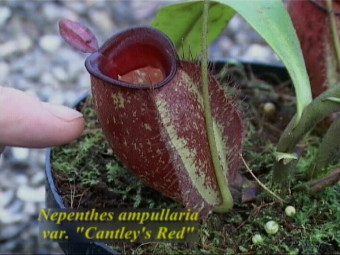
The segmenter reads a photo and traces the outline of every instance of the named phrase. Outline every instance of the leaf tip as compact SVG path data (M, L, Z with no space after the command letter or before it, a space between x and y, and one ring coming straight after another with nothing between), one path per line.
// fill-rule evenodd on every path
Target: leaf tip
M71 46L80 51L86 53L92 53L98 51L99 45L98 47L98 42L95 35L87 28L81 24L77 22L72 21L68 19L61 19L59 22L59 28L60 34L65 41Z

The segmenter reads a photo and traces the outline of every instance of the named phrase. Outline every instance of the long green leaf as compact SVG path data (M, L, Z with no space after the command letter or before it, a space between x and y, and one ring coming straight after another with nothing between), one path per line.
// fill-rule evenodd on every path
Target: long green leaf
M299 121L303 110L312 100L310 84L305 65L300 45L288 13L281 0L215 0L215 1L231 7L238 13L261 35L277 54L285 65L292 79L295 89L297 101L297 121Z
M160 9L152 24L153 27L158 29L168 35L173 42L179 54L182 59L192 60L197 58L201 52L201 34L202 22L203 2L201 1L190 2L171 5ZM235 12L232 8L215 2L209 5L209 12L208 25L209 29L207 39L208 43L213 42L220 34L226 26L230 19L234 16Z

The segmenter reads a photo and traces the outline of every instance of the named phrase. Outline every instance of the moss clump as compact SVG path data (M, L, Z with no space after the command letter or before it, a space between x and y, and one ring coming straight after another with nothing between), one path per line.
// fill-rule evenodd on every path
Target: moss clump
M88 97L79 107L84 116L86 125L85 130L81 137L70 144L53 149L52 160L52 166L56 182L67 206L75 208L105 208L128 207L155 208L179 208L180 206L164 196L159 195L155 196L153 190L145 186L140 179L130 173L115 157L99 126L92 103L92 98Z

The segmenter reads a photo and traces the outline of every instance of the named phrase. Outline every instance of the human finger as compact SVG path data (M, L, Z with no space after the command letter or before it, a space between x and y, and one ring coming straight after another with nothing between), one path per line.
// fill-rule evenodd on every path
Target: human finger
M24 147L39 148L55 146L67 143L75 139L80 136L84 128L84 119L81 113L77 111L64 106L46 103L42 102L37 98L18 90L6 87L0 87L0 145Z

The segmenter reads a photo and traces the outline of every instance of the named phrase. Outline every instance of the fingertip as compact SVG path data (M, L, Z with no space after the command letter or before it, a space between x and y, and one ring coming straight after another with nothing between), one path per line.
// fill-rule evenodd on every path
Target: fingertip
M56 117L64 121L69 122L82 117L83 116L80 112L70 108L66 107L62 105L58 105L49 103L42 103L43 106L45 110L46 110Z
M78 117L70 121L65 121L61 122L61 126L60 131L61 129L60 135L52 142L51 140L51 146L57 146L69 143L76 139L80 137L84 130L85 125L85 121L83 117Z
M64 106L51 104L47 103L43 103L38 99L18 90L2 87L0 98L0 144L11 146L37 148L52 147L68 143L79 137L82 133L85 125L85 121L81 113L73 109Z

